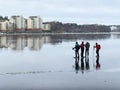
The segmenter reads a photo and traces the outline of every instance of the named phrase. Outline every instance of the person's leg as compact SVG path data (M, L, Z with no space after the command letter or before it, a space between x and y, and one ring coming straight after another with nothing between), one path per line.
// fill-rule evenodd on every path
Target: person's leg
M84 47L82 50L83 54L82 52L82 58L84 55Z
M81 49L81 57L83 57L83 49Z
M99 58L99 50L96 50L96 53Z
M99 49L98 51L98 58L99 56Z
M89 51L90 50L86 49L85 54L85 56L89 56Z
M88 57L89 55L89 48L88 50Z
M77 51L75 51L75 57L77 57Z
M79 58L79 50L77 53L77 57Z

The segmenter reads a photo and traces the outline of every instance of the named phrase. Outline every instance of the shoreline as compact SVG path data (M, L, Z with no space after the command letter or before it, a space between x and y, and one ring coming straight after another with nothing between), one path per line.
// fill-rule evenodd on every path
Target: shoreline
M85 33L87 32L77 33L43 33L45 32L41 33L36 33L38 32L34 33L21 33L17 32L19 33L0 33L0 35L75 35L79 34L77 35L82 34L120 34L120 32L89 32Z

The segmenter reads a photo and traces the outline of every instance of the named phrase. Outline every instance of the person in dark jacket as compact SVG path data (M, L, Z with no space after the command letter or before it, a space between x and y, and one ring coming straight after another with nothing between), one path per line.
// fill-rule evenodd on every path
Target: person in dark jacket
M86 48L85 52L85 56L89 56L89 52L90 44L89 42L86 42L85 47Z

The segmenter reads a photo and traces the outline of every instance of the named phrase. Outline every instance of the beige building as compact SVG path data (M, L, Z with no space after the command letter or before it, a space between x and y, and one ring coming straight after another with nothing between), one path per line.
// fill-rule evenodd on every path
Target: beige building
M1 22L0 23L1 26L0 29L3 33L4 32L8 31L9 27L9 21L3 21Z

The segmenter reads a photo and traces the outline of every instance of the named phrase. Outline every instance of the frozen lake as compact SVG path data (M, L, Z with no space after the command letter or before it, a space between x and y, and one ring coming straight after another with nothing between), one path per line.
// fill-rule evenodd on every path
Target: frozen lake
M9 35L4 35L0 36L0 86L0 90L120 90L120 84L119 86L120 80L120 34L109 34L106 33L102 34L67 34L61 35L63 34L53 35L24 35L26 36L16 35L13 36ZM86 44L87 40L90 44L89 58L89 62L87 66L86 67L85 58L82 60L84 60L84 64L85 65L81 64L81 57L79 63L79 68L76 68L75 63L74 52L72 48L75 44L76 40L80 44L83 40ZM101 44L100 56L99 61L100 67L96 69L96 59L97 61L95 50L93 49L93 45L97 42Z

